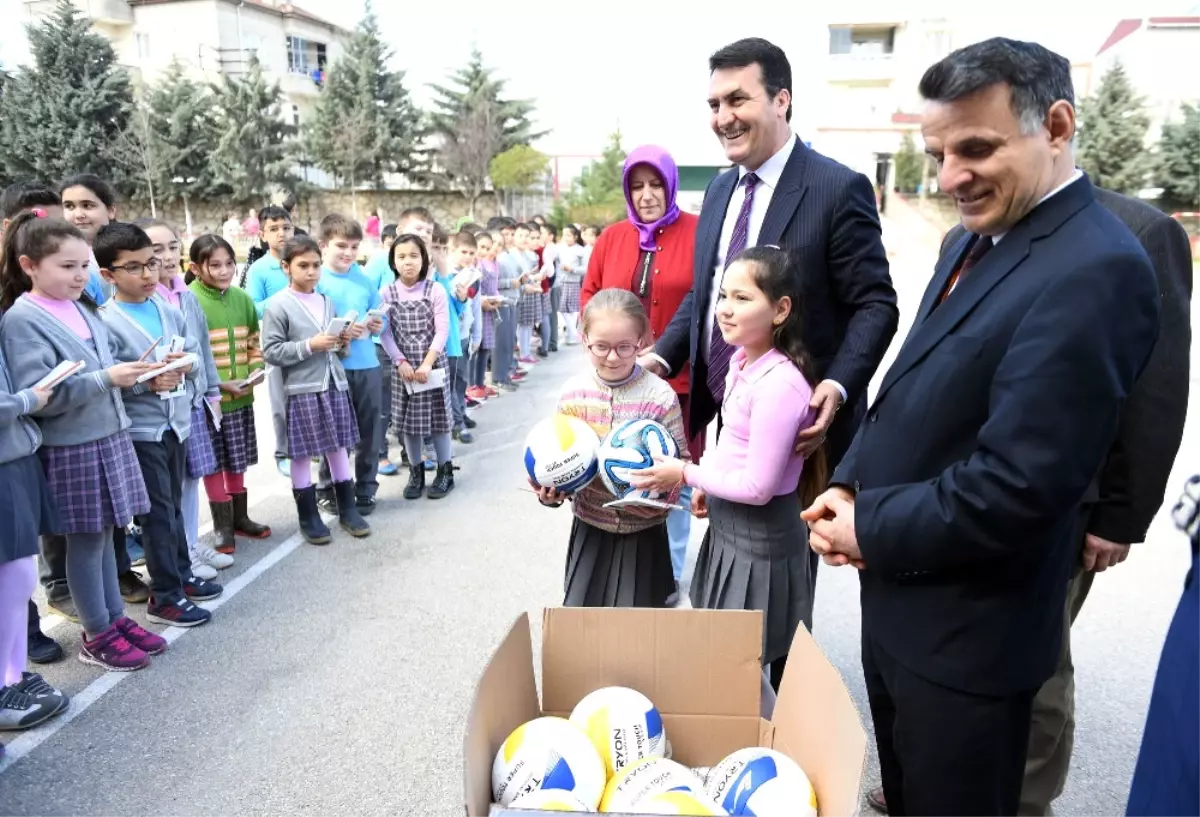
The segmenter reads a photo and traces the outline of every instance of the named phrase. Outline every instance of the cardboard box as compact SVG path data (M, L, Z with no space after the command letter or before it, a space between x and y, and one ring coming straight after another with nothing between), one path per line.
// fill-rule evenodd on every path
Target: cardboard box
M592 608L549 608L543 611L542 700L538 699L529 617L522 614L491 658L479 682L469 714L464 745L465 806L468 817L486 817L491 811L491 769L496 752L514 728L543 714L566 717L584 696L602 686L627 686L645 693L661 712L674 759L690 767L710 767L735 750L752 746L770 747L786 753L804 769L816 790L821 816L857 814L866 752L866 736L851 696L843 680L802 626L797 631L772 717L765 720L760 714L762 615L757 611L671 610Z

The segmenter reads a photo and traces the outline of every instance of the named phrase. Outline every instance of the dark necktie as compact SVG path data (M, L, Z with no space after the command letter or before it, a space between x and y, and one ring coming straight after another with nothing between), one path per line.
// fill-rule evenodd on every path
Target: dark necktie
M722 403L729 362L735 348L725 342L718 326L714 309L706 383L717 405ZM734 227L725 257L725 267L747 247L750 215L756 186L759 180L755 173L751 172L742 178L745 185L745 196ZM714 302L719 298L720 282L710 295Z
M939 306L956 286L970 271L994 246L993 239L989 236L982 236L977 239L958 268L952 276L938 302Z

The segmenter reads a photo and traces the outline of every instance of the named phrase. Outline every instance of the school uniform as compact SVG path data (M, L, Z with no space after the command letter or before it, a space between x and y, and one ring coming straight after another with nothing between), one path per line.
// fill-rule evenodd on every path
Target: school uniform
M459 300L454 293L452 284L453 276L436 273L435 280L446 292L449 314L448 328L445 346L445 356L447 360L447 381L450 395L452 418L452 430L457 433L464 428L465 412L466 371L469 359L469 332L463 332L464 317L470 315L470 303Z
M561 281L561 302L560 311L565 314L575 314L581 312L580 301L582 283L586 270L584 247L577 245L562 245L560 249L560 266L556 282ZM571 266L571 271L564 270L561 265L562 260Z
M521 286L518 282L519 277L528 270L522 257L513 251L505 251L499 255L496 262L497 272L496 294L506 299L493 316L494 338L492 374L494 384L511 384L512 374L516 367L515 352L517 341L517 305L522 297Z
M430 278L410 288L397 281L385 289L384 295L387 306L389 338L385 340L385 347L392 346L398 352L400 360L393 360L397 365L401 360L406 361L415 369L419 368L430 349L441 344L433 366L434 370L448 370L448 362L444 347L450 320L450 310L444 288ZM425 438L437 434L448 434L452 427L452 413L447 372L447 386L411 394L406 391L404 381L396 377L393 390L393 425L402 442L405 436ZM410 461L419 464L419 453L409 452Z
M246 290L253 300L259 320L263 318L267 302L277 294L288 288L290 282L279 258L268 252L249 266L246 275ZM267 386L276 441L275 454L277 460L285 459L289 456L287 448L287 432L284 412L286 399L284 394L281 374L273 367L267 366Z
M207 404L211 401L220 402L220 377L212 350L205 315L198 298L185 286L170 291L178 300L177 308L181 311L185 320L186 337L195 341L201 363L194 371L195 377L192 381L191 418L190 433L186 442L187 466L187 479L199 479L217 472L218 466ZM159 293L170 302L166 289L160 284Z
M30 416L38 401L31 388L18 389L11 377L7 360L0 349L0 506L5 510L0 516L0 565L38 554L38 539L40 535L53 533L58 528L57 509L47 484L42 466L36 454L42 440L40 429Z
M313 352L308 341L322 331L335 316L332 300L320 295L321 311L318 318L290 288L272 299L263 316L263 352L268 364L280 370L286 395L286 420L289 450L294 458L307 458L344 448L349 449L359 442L360 436L348 394L349 384L338 351Z

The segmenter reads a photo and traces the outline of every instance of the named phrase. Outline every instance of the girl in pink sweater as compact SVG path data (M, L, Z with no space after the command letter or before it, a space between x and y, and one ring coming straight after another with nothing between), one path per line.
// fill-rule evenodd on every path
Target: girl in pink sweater
M820 453L808 463L793 451L797 432L811 424L809 403L812 395L808 356L801 340L803 306L799 285L801 278L784 249L757 246L741 253L725 270L715 316L725 342L738 348L731 359L721 414L723 425L717 443L695 465L668 458L641 472L634 485L666 491L685 483L693 488L693 515L710 519L691 584L691 601L695 608L755 609L764 611L763 664L769 664L772 685L777 689L798 622L811 629L815 576L810 573L806 526L801 520L802 496L820 489L826 470Z

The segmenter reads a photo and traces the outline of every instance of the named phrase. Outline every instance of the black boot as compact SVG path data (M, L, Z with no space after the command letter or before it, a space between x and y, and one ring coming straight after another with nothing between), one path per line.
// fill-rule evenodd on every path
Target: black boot
M439 499L445 496L454 489L455 485L454 480L454 467L452 462L448 461L438 466L437 473L435 478L427 493L427 498L432 499Z
M359 538L369 536L371 532L370 527L360 514L356 506L355 485L351 479L333 484L338 510L339 522L342 528L352 536Z
M209 502L216 542L213 549L224 554L233 554L236 549L236 544L234 532L233 511L233 504L231 500L223 502Z
M248 515L248 494L244 491L237 494L231 494L234 518L234 529L236 534L253 539L264 539L273 535L270 527L251 520Z
M331 532L322 520L316 504L316 498L315 487L311 486L306 488L293 491L302 535L308 543L316 545L325 545L331 541Z
M419 463L418 464L409 466L410 476L408 483L404 491L403 495L405 499L414 499L419 498L424 491L425 487L425 473L423 464Z

